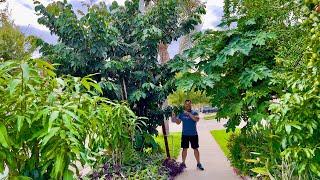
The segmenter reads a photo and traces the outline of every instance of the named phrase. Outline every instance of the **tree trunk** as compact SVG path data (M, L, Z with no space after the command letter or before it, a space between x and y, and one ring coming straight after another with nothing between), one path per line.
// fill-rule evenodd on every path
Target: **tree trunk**
M170 59L170 57L168 51L168 44L165 44L161 42L162 43L159 43L158 47L160 59L160 64L163 64L169 61Z
M145 14L145 1L143 0L139 0L139 11L143 14Z

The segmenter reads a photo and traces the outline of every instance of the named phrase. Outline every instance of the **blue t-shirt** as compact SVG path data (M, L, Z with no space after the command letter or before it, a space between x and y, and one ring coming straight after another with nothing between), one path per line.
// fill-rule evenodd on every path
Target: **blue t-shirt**
M189 116L183 113L181 113L181 115L180 113L178 117L182 122L183 127L182 130L182 135L193 136L193 135L197 135L196 122ZM198 113L194 111L191 111L191 114L195 116L196 115L198 115Z

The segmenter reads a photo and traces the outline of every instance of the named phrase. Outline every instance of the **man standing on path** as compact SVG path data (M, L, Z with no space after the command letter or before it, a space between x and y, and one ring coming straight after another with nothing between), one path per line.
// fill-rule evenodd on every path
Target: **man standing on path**
M200 170L204 170L200 162L200 154L198 149L199 147L199 142L196 125L199 120L199 116L197 112L193 111L191 108L192 103L191 100L186 100L184 104L184 112L180 114L179 114L177 118L174 112L172 115L172 119L176 124L180 124L182 122L183 127L182 130L181 148L183 148L182 153L182 165L184 168L186 167L185 162L187 155L187 151L189 147L189 143L191 143L191 147L193 148L195 157L197 162L197 168Z

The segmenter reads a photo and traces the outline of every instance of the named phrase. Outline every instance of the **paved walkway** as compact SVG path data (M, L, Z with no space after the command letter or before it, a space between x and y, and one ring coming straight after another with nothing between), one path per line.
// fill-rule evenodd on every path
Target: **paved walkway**
M197 126L198 133L199 137L199 141L200 149L199 147L201 161L205 169L204 171L197 170L196 165L196 161L193 154L193 149L189 148L187 157L186 162L187 167L183 173L176 178L178 180L240 180L241 178L234 173L232 168L228 160L222 151L219 146L210 133L210 130L217 129L224 129L223 125L225 124L226 120L219 122L213 120L207 121L202 119L203 115L200 115L200 120ZM170 132L181 132L181 125L177 125L172 123L169 123ZM181 162L181 152L179 158L178 156L178 161ZM243 126L243 123L240 125Z

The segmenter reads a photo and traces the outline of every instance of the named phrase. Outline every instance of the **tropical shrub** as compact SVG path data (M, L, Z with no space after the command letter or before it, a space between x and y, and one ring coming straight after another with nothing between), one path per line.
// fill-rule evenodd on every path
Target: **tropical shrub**
M271 105L270 108L273 114L269 117L274 130L270 134L280 137L278 142L281 142L281 156L284 162L291 162L294 166L292 172L296 177L309 179L317 177L318 179L320 176L320 151L319 140L320 130L319 132L320 114L320 95L319 91L320 87L319 82L320 73L319 75L320 60L319 31L320 24L319 22L320 14L317 10L317 6L320 2L318 1L306 1L300 4L305 14L303 18L304 22L303 27L307 33L304 35L307 40L305 50L301 57L296 59L301 64L290 71L285 72L284 76L286 88L285 92L280 98L280 103ZM267 169L272 171L272 167Z
M27 61L10 61L0 62L0 160L0 172L3 172L5 166L8 166L10 171L9 178L24 176L36 179L72 179L75 171L78 175L79 168L77 164L88 164L92 167L108 158L116 164L121 164L125 158L124 152L132 151L137 117L125 104L117 104L99 96L102 88L89 77L80 78L72 77L56 77L53 66L45 61L37 60ZM72 166L75 170L71 171Z
M273 162L269 162L272 161L281 159L280 156L281 147L279 141L278 143L278 138L270 136L269 138L266 134L270 131L266 128L264 129L256 126L249 131L249 130L239 133L233 133L228 140L227 146L230 153L228 157L230 161L232 166L238 171L239 171L240 175L249 176L255 176L262 173L264 175L270 175L264 171L266 169L259 167L264 164L271 166L276 163L278 163L277 161Z

